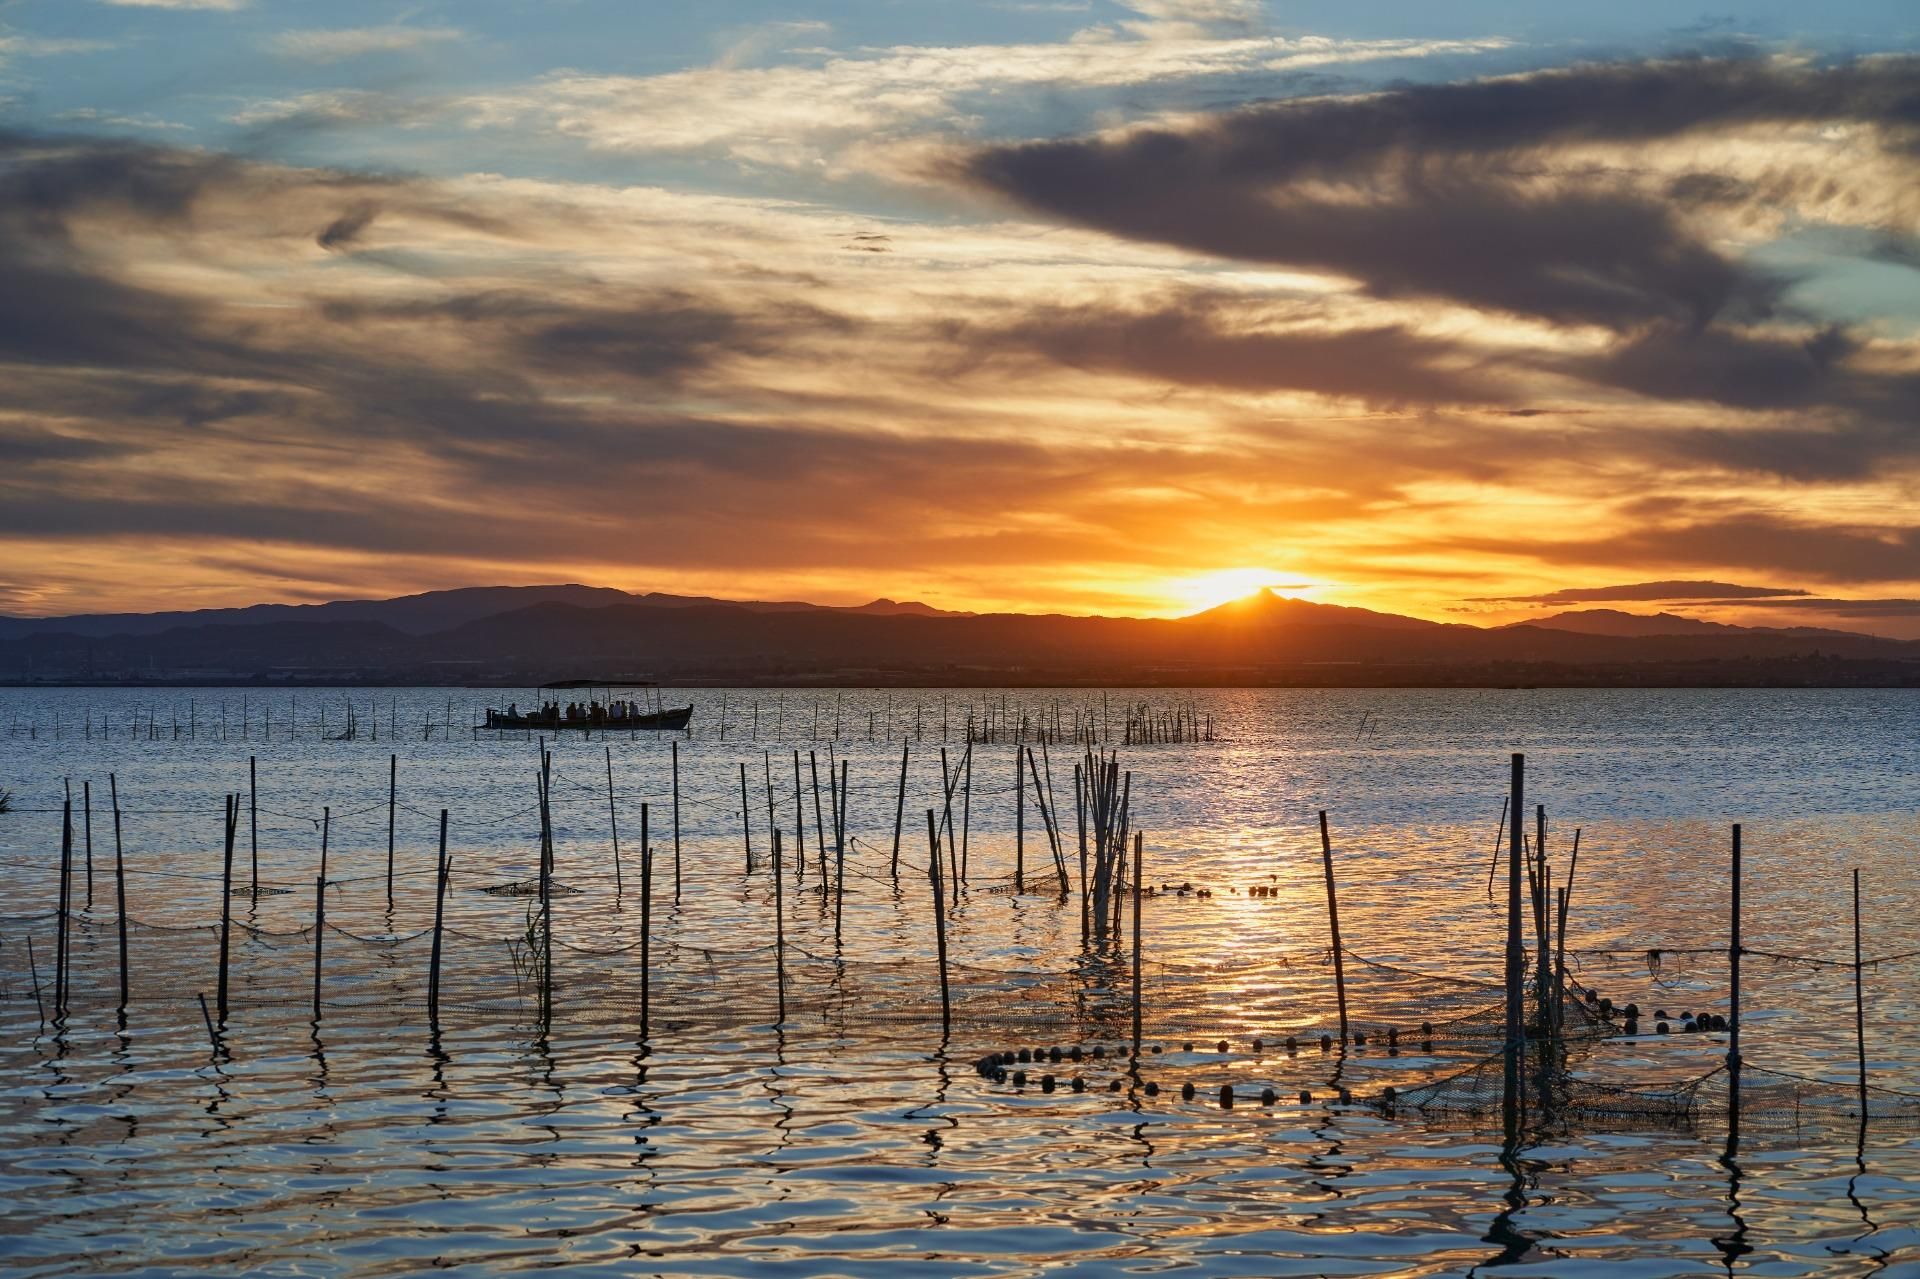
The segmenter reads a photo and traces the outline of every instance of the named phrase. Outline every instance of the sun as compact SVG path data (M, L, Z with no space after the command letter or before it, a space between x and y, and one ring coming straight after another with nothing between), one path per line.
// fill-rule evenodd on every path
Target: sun
M1302 582L1298 576L1263 567L1241 567L1217 570L1202 574L1166 580L1157 591L1181 613L1198 612L1271 588L1289 593L1312 589L1314 584Z

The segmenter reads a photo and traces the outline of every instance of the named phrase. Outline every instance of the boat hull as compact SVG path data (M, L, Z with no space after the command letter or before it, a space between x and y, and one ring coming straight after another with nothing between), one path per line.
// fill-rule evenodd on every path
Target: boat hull
M553 732L573 730L586 732L651 731L684 731L690 722L693 708L688 706L632 716L609 718L569 718L558 715L512 715L489 708L483 727L488 730Z

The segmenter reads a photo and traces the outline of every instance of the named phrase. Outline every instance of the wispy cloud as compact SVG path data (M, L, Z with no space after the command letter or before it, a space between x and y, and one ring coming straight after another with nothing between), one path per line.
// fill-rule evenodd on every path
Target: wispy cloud
M467 37L463 31L450 27L419 27L396 24L355 28L288 30L272 37L268 43L273 51L285 57L314 62L327 63L378 54L408 52L429 46L459 42Z
M101 2L117 7L181 10L238 11L250 7L252 0L101 0Z

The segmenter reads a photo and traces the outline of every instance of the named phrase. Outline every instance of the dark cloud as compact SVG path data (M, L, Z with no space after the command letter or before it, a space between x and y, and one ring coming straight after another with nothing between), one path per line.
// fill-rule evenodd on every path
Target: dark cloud
M1552 605L1592 602L1637 601L1712 602L1806 596L1808 592L1800 589L1754 586L1705 580L1665 580L1597 587L1568 588L1532 595L1474 598L1470 603L1533 603Z
M1607 537L1533 541L1525 549L1542 563L1565 565L1664 568L1707 566L1791 573L1823 581L1841 583L1905 582L1920 579L1920 526L1875 527L1825 524L1757 514L1651 524L1633 518L1632 509L1613 513L1631 521L1626 531ZM1448 544L1457 549L1512 553L1512 543L1467 537Z
M1297 390L1382 404L1501 403L1506 394L1476 365L1480 357L1452 342L1424 337L1398 325L1343 330L1327 328L1323 321L1285 331L1259 327L1243 301L1204 292L1173 296L1150 308L1086 306L1037 308L1010 315L1003 325L951 325L942 336L973 358L987 360L1038 357L1072 367L1121 373L1178 384L1213 386L1252 391Z
M331 252L349 248L376 219L380 211L379 206L371 202L360 202L330 222L315 239L318 246Z
M1291 102L1223 114L1197 124L1132 130L1120 135L983 147L954 162L956 177L1051 217L1229 258L1296 265L1349 274L1379 296L1427 295L1569 323L1595 323L1625 329L1656 320L1702 325L1721 315L1765 316L1776 304L1784 281L1729 258L1676 216L1681 203L1733 199L1734 182L1710 173L1687 179L1662 203L1614 173L1555 174L1552 153L1573 144L1647 142L1762 122L1843 121L1876 126L1894 147L1911 149L1920 120L1920 60L1895 56L1818 69L1758 60L1699 60L1596 66L1461 84L1409 87L1376 95Z

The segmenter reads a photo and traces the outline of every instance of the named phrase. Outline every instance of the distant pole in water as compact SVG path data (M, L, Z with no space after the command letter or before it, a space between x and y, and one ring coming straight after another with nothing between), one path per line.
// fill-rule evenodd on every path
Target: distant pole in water
M1325 810L1320 810L1318 817L1322 848L1324 877L1327 897L1341 1041L1343 1045L1349 1042L1349 1021L1344 975L1344 957L1339 923L1336 886L1327 814Z
M972 746L970 742L963 756L964 779L959 872L960 886L964 886L967 878L969 864L968 860L970 837L971 779L971 764Z
M890 869L891 875L897 880L899 868L899 857L903 826L904 800L907 779L910 744L903 743L902 756L896 807L896 817Z
M604 747L610 827L612 841L613 863L616 881L616 903L623 894L623 884L614 786L611 762L611 748Z
M776 934L775 950L776 968L777 1024L784 1024L786 1020L784 946L784 916L781 861L781 835L777 827L772 833L772 875L774 887Z
M951 1030L951 1005L948 972L944 897L941 880L941 847L934 810L928 809L926 813L930 851L929 870L935 928L941 1002L943 1036Z
M257 903L258 896L258 847L257 760L255 756L249 755L249 795L251 867L250 878L250 894ZM270 715L270 701L268 705Z
M670 742L671 752L672 809L674 857L674 900L677 905L681 897L681 832L678 740L673 738Z
M753 872L753 853L751 839L751 811L748 796L746 766L742 761L739 766L740 795L742 806L741 811L745 859L745 873L749 874Z
M652 862L649 826L649 804L641 803L641 916L640 959L640 1039L643 1044L648 1040L650 1032L650 957Z
M224 823L224 847L217 997L216 1003L219 1024L224 1027L228 1018L229 1004L229 970L233 857L237 828L238 794L228 794L226 798L226 809Z
M1525 957L1522 924L1523 872L1521 850L1524 845L1524 809L1525 755L1517 752L1511 755L1509 815L1508 908L1505 972L1506 997L1503 1075L1503 1113L1508 1144L1517 1139L1522 1061L1525 1045L1524 969Z
M1864 1017L1862 931L1859 869L1855 868L1852 873L1853 911L1855 1017L1859 1097L1863 1123L1868 1114L1868 1079L1864 1032Z
M1143 1012L1141 913L1144 890L1143 865L1143 834L1136 832L1134 843L1134 862L1132 916L1132 1010L1133 1058L1137 1061L1141 1049Z
M117 776L110 772L110 794L113 815L115 858L117 931L118 935L120 996L119 1010L123 1016L129 1004L129 960L124 866L121 831L121 814L117 798Z
M439 1019L439 996L444 918L444 903L449 873L447 850L448 810L443 808L439 817L439 843L436 867L436 892L434 921L429 963L428 1012L430 1025L437 1035Z
M393 908L393 891L395 835L397 793L397 753L390 755L389 813L386 886L387 906L390 914ZM377 709L374 723L377 725Z

